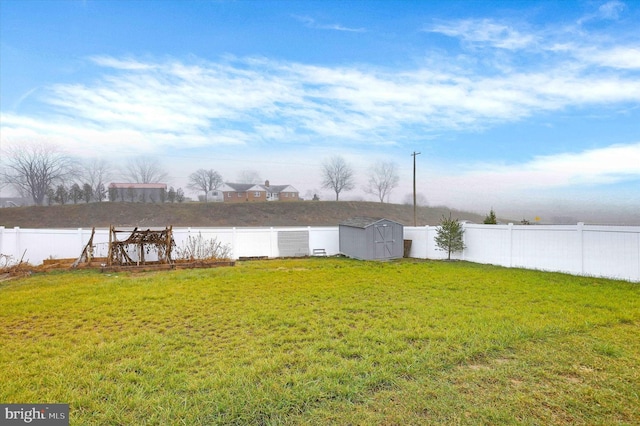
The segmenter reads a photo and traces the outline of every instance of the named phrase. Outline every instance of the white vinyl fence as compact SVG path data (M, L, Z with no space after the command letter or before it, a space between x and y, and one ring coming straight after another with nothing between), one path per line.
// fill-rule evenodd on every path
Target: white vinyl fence
M454 258L472 262L562 272L578 275L598 276L640 282L640 226L598 226L579 224L570 226L558 225L483 225L466 223L464 227L465 250L455 254ZM196 237L200 234L206 239L216 238L220 242L229 246L232 258L267 256L273 258L291 254L302 255L313 254L315 249L323 250L328 255L339 254L338 226L332 227L214 228L173 228L174 238L178 247L182 246L190 235ZM12 256L15 261L22 259L36 265L49 258L77 258L91 235L91 229L37 229L5 228L0 226L0 254ZM438 227L404 227L404 239L412 241L410 256L416 258L441 259L446 258L446 253L437 249L434 240ZM94 238L95 256L107 256L108 229L97 229ZM305 247L290 247L296 242L304 241ZM301 240L300 235L309 236Z
M564 272L577 275L600 276L640 282L640 227L604 226L596 226L580 224L570 226L550 225L527 226L523 225L475 225L469 224L465 226L465 243L467 247L463 253L463 259L473 262L495 264L510 267Z

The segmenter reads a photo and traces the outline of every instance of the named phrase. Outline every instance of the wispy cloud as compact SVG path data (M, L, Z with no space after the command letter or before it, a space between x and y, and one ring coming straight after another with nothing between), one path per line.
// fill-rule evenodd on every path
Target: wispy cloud
M574 54L586 63L596 64L600 66L622 69L640 69L640 47L618 46L606 50L600 49L586 48L576 49Z
M613 0L605 3L598 8L598 11L601 17L605 19L618 19L621 12L626 9L626 5L624 3L617 0Z
M490 19L466 19L462 20L449 22L443 22L425 27L422 31L438 33L451 37L459 38L465 42L472 44L487 45L503 49L512 50L521 49L530 46L536 42L536 36L533 34L529 34L516 30L513 26L500 23Z
M515 22L506 23L492 19L470 19L442 22L424 27L425 32L437 33L462 40L464 48L474 49L483 47L483 63L492 65L499 70L505 70L524 62L529 69L536 69L536 63L541 67L556 69L563 67L577 67L585 69L594 66L623 70L640 69L640 39L632 34L625 40L612 41L610 37L594 32L587 31L579 26L584 20L599 19L615 20L625 7L624 3L613 1L601 6L598 13L587 15L577 25L552 28L531 28L527 31L515 28ZM514 51L514 56L505 55L503 51ZM522 62L523 54L528 60ZM527 28L523 23L520 27Z
M621 14L626 8L626 4L617 0L612 0L607 2L600 5L596 11L589 13L582 17L578 20L578 24L582 25L591 21L606 20L618 20Z
M26 93L22 94L14 104L12 107L13 110L17 110L23 102L34 94L39 88L40 87L34 87L26 92Z
M621 12L626 8L625 4L617 0L613 0L606 3L600 6L598 10L601 17L605 19L618 19Z
M147 70L152 68L154 66L139 61L131 58L122 59L116 58L109 56L100 55L88 58L96 64L103 67L124 70Z
M610 64L610 51L594 48L589 57L571 67L563 62L538 71L509 70L496 75L421 68L399 72L371 67L323 67L258 58L232 59L218 62L144 61L139 59L102 57L92 59L102 70L102 77L88 84L57 84L46 91L43 115L27 117L4 115L2 121L3 139L6 135L33 134L48 127L69 130L68 139L79 141L86 137L83 131L125 131L164 147L174 144L183 147L234 143L243 144L262 139L265 128L270 138L298 138L314 142L349 144L410 140L444 130L481 129L498 123L513 122L540 112L558 111L565 108L635 102L640 102L640 80L636 75L612 74L598 67ZM635 52L620 56L629 69L635 69Z
M308 16L292 15L295 19L303 23L306 27L315 29L326 30L330 30L348 32L355 32L357 33L366 32L366 28L355 28L347 27L341 24L334 23L330 24L325 24L319 23L314 19Z

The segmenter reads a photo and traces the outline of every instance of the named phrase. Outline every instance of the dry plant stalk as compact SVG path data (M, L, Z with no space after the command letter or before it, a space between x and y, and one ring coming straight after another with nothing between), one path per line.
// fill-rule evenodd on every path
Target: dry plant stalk
M9 255L0 254L0 272L7 275L12 277L19 276L23 276L30 275L33 267L30 263L24 261L24 255L26 254L26 250L25 250L20 260L16 261L13 256Z
M184 243L184 246L175 248L176 258L193 261L194 260L227 260L230 258L231 250L229 244L223 244L216 239L218 238L205 239L199 231L198 237L190 235Z

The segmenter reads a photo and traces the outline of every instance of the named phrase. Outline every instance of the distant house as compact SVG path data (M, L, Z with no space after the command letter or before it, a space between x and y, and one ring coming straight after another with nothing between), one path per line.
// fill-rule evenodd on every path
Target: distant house
M136 202L151 203L164 202L166 199L167 189L167 185L163 183L111 183L108 187L108 195L110 201L117 201Z
M219 189L210 192L210 198L216 201L233 202L262 201L295 201L299 200L299 192L292 185L270 185L268 180L263 184L248 184L224 183Z

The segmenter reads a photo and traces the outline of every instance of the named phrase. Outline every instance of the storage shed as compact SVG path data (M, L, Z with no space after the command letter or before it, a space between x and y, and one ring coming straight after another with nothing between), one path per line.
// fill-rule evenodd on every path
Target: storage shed
M403 225L399 223L383 218L359 217L354 217L339 224L339 251L344 255L354 258L364 260L383 260L394 259L403 257Z

